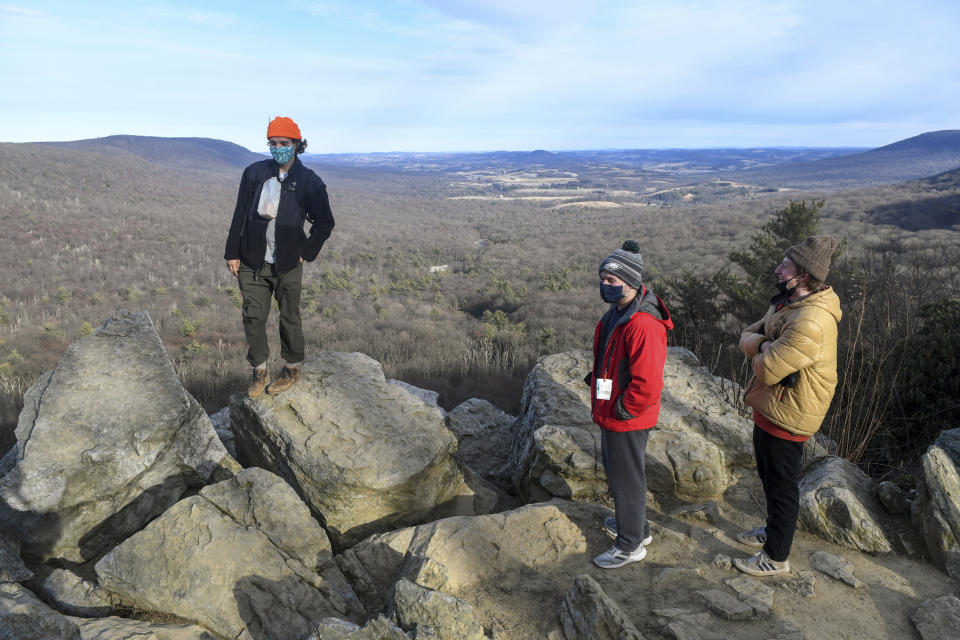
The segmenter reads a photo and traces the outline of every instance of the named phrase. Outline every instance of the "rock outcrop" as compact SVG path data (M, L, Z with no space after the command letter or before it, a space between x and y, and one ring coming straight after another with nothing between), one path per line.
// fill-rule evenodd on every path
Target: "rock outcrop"
M401 576L428 588L450 592L491 577L519 570L551 566L571 557L587 553L586 540L576 520L591 519L597 522L609 511L598 506L557 501L549 503L530 505L506 512L473 517L452 517L419 526L372 536L337 556L337 564L369 607L384 606L389 589ZM579 514L574 520L567 513Z
M10 536L0 532L0 583L4 583L23 582L30 579L34 574L25 565L20 557L20 546L19 541Z
M94 334L71 345L55 369L44 375L27 391L16 431L17 464L0 482L0 524L20 537L24 558L81 563L96 557L136 531L176 501L188 487L203 485L219 468L237 469L199 404L182 387L148 314L119 312Z
M118 596L124 603L144 610L166 612L198 623L219 635L240 640L259 640L263 638L300 640L309 634L318 620L328 616L360 621L364 610L351 589L333 563L329 540L296 494L282 479L264 470L251 467L228 480L203 488L198 495L182 500L141 531L118 546L95 565L100 584Z
M952 577L960 577L960 474L957 467L946 451L938 445L932 445L922 457L922 480L918 488L918 497L913 506L913 523L922 536L933 562L942 568Z
M800 505L799 522L806 530L816 533L833 542L870 553L890 553L893 548L883 527L880 505L871 491L871 480L854 464L843 458L827 457L818 461L800 481Z
M399 385L388 383L379 364L364 354L324 352L301 365L301 381L285 393L253 399L236 395L231 404L231 420L240 458L247 464L268 468L291 484L323 522L335 545L346 547L371 534L452 514L475 514L491 510L497 498L490 493L471 490L453 456L457 443L437 408Z
M710 375L687 349L670 347L665 367L660 420L647 445L647 481L651 490L694 500L719 496L735 478L732 465L753 465L751 426L725 398L738 391L732 383ZM548 356L540 359L525 382L521 411L514 434L509 462L517 488L528 500L545 500L555 497L579 500L590 500L606 494L606 480L599 457L600 435L590 416L590 389L583 381L594 360L590 351L581 350Z

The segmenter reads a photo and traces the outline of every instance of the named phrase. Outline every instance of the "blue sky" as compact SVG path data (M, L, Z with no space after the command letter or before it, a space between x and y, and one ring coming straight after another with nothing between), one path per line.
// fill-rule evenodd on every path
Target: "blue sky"
M65 2L0 0L0 141L69 140L116 134L213 137L263 151L266 122L276 114L295 118L314 152L576 149L747 146L878 146L930 130L960 128L960 1L815 0L676 0L672 1L496 0L299 0L207 2Z

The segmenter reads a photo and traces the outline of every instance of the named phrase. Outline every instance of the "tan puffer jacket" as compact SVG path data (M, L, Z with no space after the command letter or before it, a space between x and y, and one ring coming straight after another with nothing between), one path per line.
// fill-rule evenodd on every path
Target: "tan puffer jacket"
M771 305L763 319L745 329L740 338L740 349L751 360L753 375L745 390L745 402L773 422L794 434L810 436L818 431L827 412L837 384L837 324L842 316L839 299L831 287L776 309ZM796 385L792 387L778 384L792 372L799 372ZM765 352L760 353L761 343L771 341Z

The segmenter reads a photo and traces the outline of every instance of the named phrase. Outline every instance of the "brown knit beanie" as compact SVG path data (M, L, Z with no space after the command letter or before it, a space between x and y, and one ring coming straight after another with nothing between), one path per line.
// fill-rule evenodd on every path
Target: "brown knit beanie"
M821 282L825 281L830 265L833 254L838 245L837 240L830 236L811 236L806 239L803 244L792 246L786 250L786 256L802 270Z

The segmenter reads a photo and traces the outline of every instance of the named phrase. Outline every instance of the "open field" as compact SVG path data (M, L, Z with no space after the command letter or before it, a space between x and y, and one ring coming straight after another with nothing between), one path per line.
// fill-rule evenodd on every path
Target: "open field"
M429 168L335 164L313 165L328 185L337 226L317 260L305 269L303 304L308 353L323 349L365 352L384 363L387 375L442 392L440 402L448 408L471 396L484 397L515 413L524 377L538 355L590 345L593 327L604 307L596 292L596 264L628 238L641 242L649 283L660 292L666 280L691 272L706 275L726 265L729 251L745 248L756 229L789 200L826 197L821 230L846 239L850 249L884 239L909 249L960 246L960 227L939 206L960 194L956 185L884 186L835 192L787 191L707 177L692 183L688 164L682 173L633 167L591 168L590 184L560 198L558 185L584 180L583 167L531 168L479 164L465 181L463 164L436 163ZM145 309L150 313L186 386L211 411L224 405L228 396L245 388L247 375L237 287L221 256L241 170L212 162L206 170L148 161L124 150L108 156L88 149L0 144L0 259L4 275L0 299L0 379L2 432L12 429L25 388L44 370L53 366L69 343L95 329L117 308ZM903 212L928 221L918 227L903 219ZM505 184L523 185L514 198ZM22 162L27 148L32 162Z

